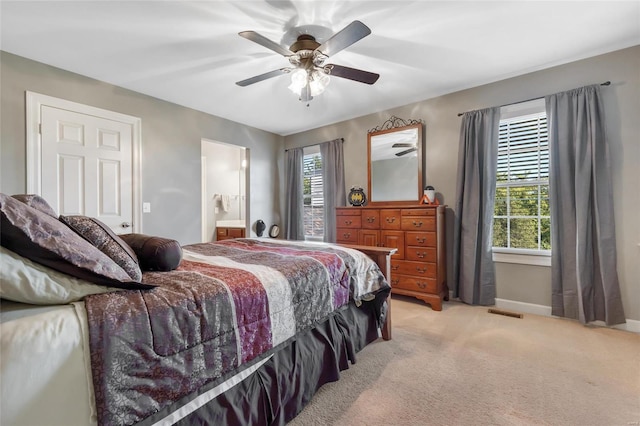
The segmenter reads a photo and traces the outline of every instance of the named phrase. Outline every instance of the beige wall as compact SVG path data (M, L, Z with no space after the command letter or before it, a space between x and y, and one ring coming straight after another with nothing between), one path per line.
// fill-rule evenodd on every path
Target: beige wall
M637 218L640 208L640 46L631 48L427 100L283 138L279 136L137 93L3 52L0 57L0 192L12 194L26 191L25 124L24 92L28 90L126 114L141 117L143 138L142 199L152 203L152 212L143 216L143 232L175 238L184 244L200 241L200 140L205 138L251 148L251 168L248 185L250 189L250 224L261 218L267 223L281 223L282 200L278 188L283 189L283 149L345 137L346 188L357 185L366 188L366 132L394 115L403 118L423 119L426 123L425 140L426 184L433 185L450 206L454 202L460 118L458 112L515 102L610 79L612 85L603 89L607 128L610 140L618 250L618 270L627 318L640 321L640 222ZM550 306L550 268L509 264L497 264L497 292L499 298ZM450 260L453 212L449 209L447 216L447 240Z
M249 183L251 189L250 224L261 218L267 223L278 223L280 219L277 194L278 182L278 169L274 167L282 150L283 137L154 98L7 53L1 51L0 62L1 91L0 172L0 191L9 194L26 192L25 113L25 91L31 91L129 115L140 117L142 121L142 200L152 204L151 213L143 213L143 233L165 236L177 239L183 244L201 242L201 165L201 140L204 138L247 147L251 152Z
M343 137L345 141L345 176L347 189L356 184L366 188L367 183L366 154L367 130L381 124L392 115L407 119L423 119L426 124L425 138L426 154L426 184L434 186L449 206L454 205L460 119L457 114L464 111L511 103L610 80L612 85L602 89L611 152L618 255L618 270L626 317L630 319L640 320L640 203L640 45L630 48L462 91L301 133L285 137L285 149ZM497 298L547 306L551 306L550 268L535 266L508 264L497 264ZM450 208L447 214L448 259L451 259L452 222L453 214Z

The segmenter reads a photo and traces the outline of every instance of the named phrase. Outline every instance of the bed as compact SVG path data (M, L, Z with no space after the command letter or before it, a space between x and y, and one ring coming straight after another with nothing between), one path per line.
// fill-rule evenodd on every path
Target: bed
M0 424L98 424L102 425L225 424L285 424L301 411L322 384L339 379L340 372L356 362L356 353L382 335L391 338L388 305L389 285L385 278L391 249L260 239L244 239L180 246L173 240L137 235L117 237L93 218L56 217L39 197L15 198L0 194L2 217L2 288L0 360Z

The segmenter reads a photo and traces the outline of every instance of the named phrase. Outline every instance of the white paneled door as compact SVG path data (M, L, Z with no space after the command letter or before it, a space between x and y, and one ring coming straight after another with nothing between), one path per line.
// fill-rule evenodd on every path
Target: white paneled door
M60 107L47 102L39 102L34 110L39 117L39 142L32 151L39 151L39 161L32 160L40 172L28 172L37 185L28 185L45 198L59 215L83 215L98 218L117 233L133 232L140 227L134 225L136 214L134 204L137 181L135 163L137 156L134 148L137 130L135 123L119 120L117 114L85 107L89 113L84 113L81 106L77 108ZM116 120L108 116L115 114Z
M83 215L97 218L119 233L130 232L132 221L132 129L132 125L107 119L51 107L43 106L41 111L42 127L42 195L60 215Z

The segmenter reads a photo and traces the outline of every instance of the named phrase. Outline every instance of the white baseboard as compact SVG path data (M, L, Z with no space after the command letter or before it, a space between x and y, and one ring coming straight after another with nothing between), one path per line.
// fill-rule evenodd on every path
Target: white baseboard
M617 325L611 326L611 328L632 332L640 334L640 321L636 320L626 319L626 323ZM607 327L607 325L602 321L595 321L591 323L598 326Z
M552 310L550 306L539 305L535 304L522 302L496 298L495 301L495 306L499 309L512 310L517 312L526 313L550 317Z
M552 310L551 306L540 305L522 302L496 298L495 303L496 308L501 309L550 317L554 316L551 314ZM640 333L640 321L636 320L626 319L626 323L613 326L611 327L613 328L636 333ZM606 327L606 324L602 321L595 321L589 324Z

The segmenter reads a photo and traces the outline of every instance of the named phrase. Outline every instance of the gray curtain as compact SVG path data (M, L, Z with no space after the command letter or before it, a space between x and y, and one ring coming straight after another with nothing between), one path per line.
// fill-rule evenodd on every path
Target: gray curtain
M336 207L342 206L346 206L346 196L344 172L343 139L341 138L320 144L320 151L322 158L323 166L322 170L323 184L324 212L324 241L336 243Z
M286 164L285 173L286 179L285 234L285 238L291 240L304 240L303 201L303 158L304 156L302 148L293 148L286 151Z
M491 305L495 304L495 268L492 256L492 231L496 176L500 108L496 107L465 113L462 119L459 148L454 228L453 269L453 284L454 294L467 304Z
M552 265L552 315L576 319L584 323L601 319L608 325L624 323L625 319L621 298L616 267L616 245L613 206L612 186L609 167L609 154L604 125L603 112L599 85L594 85L545 97L548 120L550 157L550 198Z

